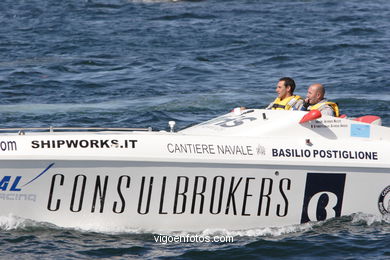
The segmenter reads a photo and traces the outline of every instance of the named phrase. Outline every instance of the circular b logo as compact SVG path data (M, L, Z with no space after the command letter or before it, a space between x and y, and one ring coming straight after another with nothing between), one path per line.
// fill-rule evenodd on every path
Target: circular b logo
M390 214L390 185L389 185L382 191L379 197L378 203L379 211L384 215Z

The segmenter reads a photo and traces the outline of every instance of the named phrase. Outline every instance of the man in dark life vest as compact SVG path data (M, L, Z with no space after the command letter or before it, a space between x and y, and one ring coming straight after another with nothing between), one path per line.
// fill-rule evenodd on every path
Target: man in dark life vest
M333 102L328 101L324 98L325 94L325 89L323 85L318 83L317 83L310 85L307 92L307 97L301 109L302 110L312 110L316 109L320 111L322 115L327 115L332 116L339 117L339 109L337 104Z
M295 89L295 83L293 79L288 77L284 77L280 79L279 80L275 90L278 94L278 97L271 103L269 105L266 109L279 110L300 110L303 104L303 100L300 96L296 95L292 95Z

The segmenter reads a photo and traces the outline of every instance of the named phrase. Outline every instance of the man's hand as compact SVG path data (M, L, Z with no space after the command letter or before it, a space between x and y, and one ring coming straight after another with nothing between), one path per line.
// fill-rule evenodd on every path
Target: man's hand
M307 109L308 107L309 105L310 107L309 98L305 98L307 99L304 99L303 107Z

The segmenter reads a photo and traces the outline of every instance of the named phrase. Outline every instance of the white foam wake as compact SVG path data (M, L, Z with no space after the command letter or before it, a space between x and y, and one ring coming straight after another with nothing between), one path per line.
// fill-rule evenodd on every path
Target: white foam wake
M243 230L216 229L207 229L199 233L202 236L222 236L245 237L259 237L268 236L275 237L287 234L308 231L313 229L314 223L307 223L303 224L294 225L279 227L275 227L259 228ZM181 232L178 234L175 235L185 235L185 232Z
M195 232L181 231L161 231L122 226L90 225L86 225L82 227L59 227L53 224L45 222L40 222L15 216L11 214L7 216L0 216L0 230L21 230L34 228L67 229L76 230L82 232L92 232L116 234L148 234L155 233L169 235L185 236L189 234L197 234L203 236L217 236L252 237L276 237L289 234L306 232L315 229L320 228L325 225L330 225L334 222L342 221L341 219L346 217L351 219L346 223L348 226L348 222L353 225L360 224L371 226L372 225L390 224L390 215L382 216L373 215L362 213L356 213L351 215L340 218L333 218L329 220L317 222L311 222L300 224L278 227L273 227L259 228L240 230L218 229L206 229L202 231Z
M357 213L352 215L352 223L356 223L361 222L369 226L373 225L374 224L378 224L384 222L390 224L390 214L381 216L376 215L372 215L364 213Z
M29 225L30 225L34 222L26 219L21 218L16 216L10 215L6 216L0 216L0 230L11 230L22 229Z

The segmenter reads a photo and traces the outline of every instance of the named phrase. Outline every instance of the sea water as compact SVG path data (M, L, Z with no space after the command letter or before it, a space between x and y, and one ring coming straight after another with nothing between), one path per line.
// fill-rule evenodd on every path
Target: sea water
M87 127L151 127L158 130L169 130L167 122L174 119L179 129L223 114L238 106L263 109L276 97L275 89L278 79L285 76L293 77L297 84L296 94L305 96L308 85L319 82L325 85L327 98L338 103L342 114L353 117L370 114L380 116L384 125L390 126L390 43L390 2L386 0L363 1L355 0L314 0L310 1L230 0L184 1L108 0L28 1L2 0L0 7L0 128L13 127L82 126ZM196 233L189 233L184 230L159 234L152 231L128 229L110 230L99 228L70 229L11 216L0 216L0 259L74 259L111 258L246 259L390 259L390 220L358 213L351 215L325 221L277 228L263 228L247 230L206 230ZM204 241L206 237L234 238L235 240L215 243ZM199 238L203 240L174 242L175 238Z

